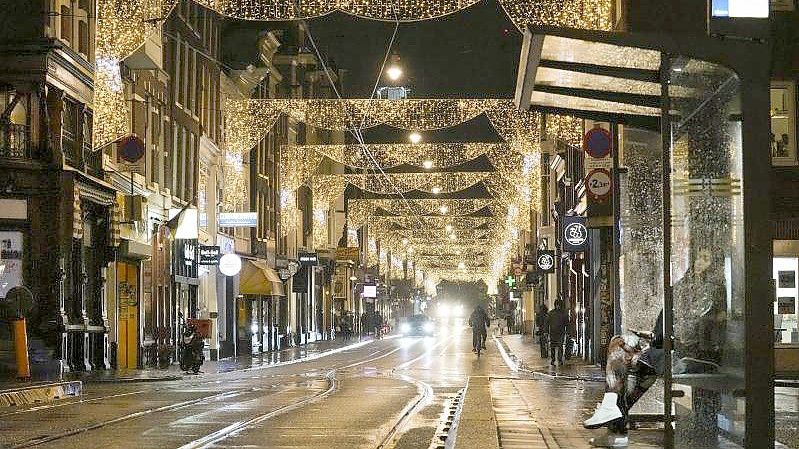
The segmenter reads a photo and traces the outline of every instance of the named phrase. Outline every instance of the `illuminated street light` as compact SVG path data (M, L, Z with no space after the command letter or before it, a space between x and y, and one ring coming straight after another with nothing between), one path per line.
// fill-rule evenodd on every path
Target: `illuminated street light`
M441 192L441 188L436 186L432 188L432 193L435 194L439 194Z
M422 140L422 135L417 132L412 132L408 137L409 141L413 144L417 144L421 142Z
M433 161L429 160L425 160L423 163L423 168L428 170L433 168Z
M449 207L445 205L442 205L439 210L441 214L447 214L449 211Z
M445 230L447 233L451 233L453 229L453 226L449 224L445 226Z
M388 78L392 81L398 81L403 75L403 70L397 65L392 65L386 70L386 74Z
M466 266L464 262L459 262L458 267L458 268L462 270L466 268Z

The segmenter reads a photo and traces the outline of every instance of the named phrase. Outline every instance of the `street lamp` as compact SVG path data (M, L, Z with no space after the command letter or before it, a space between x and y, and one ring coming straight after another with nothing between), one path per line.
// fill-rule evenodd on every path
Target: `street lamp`
M386 70L386 74L388 78L392 81L397 81L401 78L403 74L403 70L397 65L392 65Z
M423 168L428 170L432 169L434 164L432 160L426 160L424 161L423 162Z
M422 140L422 135L415 131L411 133L408 136L409 141L413 144L417 144L421 142Z
M432 188L432 193L435 194L439 194L441 192L441 188L436 186Z
M447 214L449 211L449 207L446 205L442 205L439 210L440 210L441 214Z

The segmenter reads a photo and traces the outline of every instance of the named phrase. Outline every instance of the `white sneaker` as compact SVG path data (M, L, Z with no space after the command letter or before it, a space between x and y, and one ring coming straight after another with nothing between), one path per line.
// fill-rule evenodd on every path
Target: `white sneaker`
M609 392L604 395L602 403L597 408L591 418L587 419L584 423L584 427L591 429L601 427L624 416L621 411L617 406L618 394Z
M615 434L609 432L609 433L601 437L593 438L589 439L589 443L592 447L605 448L627 448L629 443L627 435L623 435Z

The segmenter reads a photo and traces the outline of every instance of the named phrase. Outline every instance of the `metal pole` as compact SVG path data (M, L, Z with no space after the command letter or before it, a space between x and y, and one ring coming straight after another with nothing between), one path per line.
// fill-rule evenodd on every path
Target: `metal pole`
M661 54L661 127L662 149L662 180L663 190L662 194L663 210L662 214L663 228L663 303L665 368L663 377L664 381L664 449L674 449L674 434L672 410L673 406L672 395L672 354L674 333L673 332L673 301L671 281L671 160L671 124L670 115L671 103L669 93L671 66L671 55Z
M622 333L621 310L621 280L620 267L621 245L620 239L621 235L620 230L621 213L620 200L620 181L619 172L620 168L619 155L620 150L619 125L614 122L610 124L612 139L612 183L613 187L612 196L612 205L613 209L612 214L613 223L612 234L612 269L613 267L612 281L614 312L614 333L619 336Z

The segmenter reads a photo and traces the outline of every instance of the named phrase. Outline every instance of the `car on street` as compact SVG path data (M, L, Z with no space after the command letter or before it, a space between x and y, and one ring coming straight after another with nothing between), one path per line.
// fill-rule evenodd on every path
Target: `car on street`
M431 336L435 334L436 328L435 322L427 316L423 314L419 314L406 318L400 322L399 331L402 336Z

